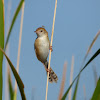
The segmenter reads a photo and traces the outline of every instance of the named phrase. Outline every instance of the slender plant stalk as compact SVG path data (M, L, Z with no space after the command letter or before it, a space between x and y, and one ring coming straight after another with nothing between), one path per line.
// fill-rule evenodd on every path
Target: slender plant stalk
M10 72L10 70L8 62L6 60L6 71L5 75L6 73L5 80L5 93L6 97L5 95L5 100L9 100L9 93L8 89L9 89L8 79L8 75ZM9 56L8 46L7 48L7 53ZM9 44L8 45L9 47Z
M83 61L82 66L83 66L87 57L90 52L90 51L97 39L100 34L100 30L99 30L94 38L87 51Z
M5 29L5 21L4 14L5 16L4 12L5 14L4 10L5 12L4 7L4 0L0 0L0 48L4 49L4 43ZM3 97L2 93L3 95L3 72L2 67L3 69L3 54L0 50L0 100L2 100L2 95Z
M22 7L22 5L24 1L25 0L20 0L20 3L19 3L14 15L10 26L6 40L4 49L5 51L7 46L11 33L11 32L13 28L18 15Z
M83 85L83 89L84 95L84 100L86 100L86 90L85 85Z
M74 64L74 56L72 56L72 61L71 65L70 78L70 86L72 84L73 76ZM71 100L72 88L71 88L69 92L68 100Z
M23 22L24 12L24 1L22 7L22 11L21 20L20 29L19 42L18 50L17 63L17 69L16 67L17 73L19 71L19 67L20 57L21 43L22 33ZM17 82L15 80L15 91L17 94Z
M8 100L9 99L9 95L8 88L9 90L8 79L8 73L10 73L10 68L8 62L6 60L6 67L7 65L6 70L6 71L5 75L6 73L5 78L5 93L6 97L5 95L5 100ZM7 16L6 19L7 20L6 29L6 33L9 33L8 32L8 31L10 23L8 22L10 22L11 8L12 1L10 0L8 2ZM7 49L7 53L9 56L9 45L8 43ZM7 35L8 35L9 34L7 34Z
M2 52L9 64L14 76L17 82L19 89L22 99L22 100L26 100L26 98L24 90L24 85L21 79L14 66L8 57L5 53L1 47L0 50ZM1 98L0 100L2 100Z
M57 2L57 0L55 0L55 7L53 20L52 30L51 41L50 45L52 46L53 39L54 29L55 20L56 14ZM46 93L45 100L47 100L48 87L48 79L49 73L48 71L47 78L47 82L46 89ZM50 69L50 65L51 57L51 51L50 49L49 56L49 60L48 69Z
M59 95L58 100L61 100L63 94L65 82L66 78L67 66L67 62L64 63L63 72L62 81L61 82L60 91Z
M97 85L98 77L97 78L97 73L95 64L93 64L93 68L92 66L93 70L95 83L95 87Z

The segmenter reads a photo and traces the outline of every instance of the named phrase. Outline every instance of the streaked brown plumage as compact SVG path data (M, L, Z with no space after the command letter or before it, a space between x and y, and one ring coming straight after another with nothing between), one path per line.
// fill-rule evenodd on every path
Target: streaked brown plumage
M48 69L48 64L47 59L49 52L50 46L50 42L48 36L48 32L42 27L38 27L40 28L37 28L35 32L37 35L37 37L34 44L35 52L38 60L42 62L46 68L44 69ZM51 82L54 82L52 81L57 82L58 78L57 76L51 68L50 67L49 78L49 82L53 83Z

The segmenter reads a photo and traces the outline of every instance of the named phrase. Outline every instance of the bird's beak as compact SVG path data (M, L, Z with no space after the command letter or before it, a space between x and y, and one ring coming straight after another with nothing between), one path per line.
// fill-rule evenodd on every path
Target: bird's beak
M37 32L35 31L34 31L35 33Z

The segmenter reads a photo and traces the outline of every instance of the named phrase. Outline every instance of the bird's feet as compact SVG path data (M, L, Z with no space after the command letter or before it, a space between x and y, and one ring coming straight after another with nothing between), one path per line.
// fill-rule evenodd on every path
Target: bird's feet
M51 53L53 51L52 46L50 46L49 50L51 50Z
M49 69L43 64L45 68L46 71L50 73L51 73L51 69Z
M46 71L50 73L51 73L51 69L46 68Z

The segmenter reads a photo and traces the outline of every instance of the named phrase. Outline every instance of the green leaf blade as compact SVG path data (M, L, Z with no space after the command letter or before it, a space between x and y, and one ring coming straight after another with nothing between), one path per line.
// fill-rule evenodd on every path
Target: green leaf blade
M97 83L97 85L94 92L91 100L100 100L100 77Z
M17 8L13 18L9 29L8 34L5 45L5 51L7 46L11 33L11 32L14 26L14 24L20 11L22 7L22 5L24 1L25 0L21 0Z
M69 87L65 93L62 98L62 100L65 100L68 94L70 89L73 85L77 78L79 78L81 73L82 73L82 72L87 66L89 64L100 54L100 49L97 50L97 51L89 60L81 70L77 76L75 78L72 83Z
M10 100L13 100L14 92L11 79L10 71L9 70L8 77L8 82L9 88Z
M22 99L22 100L26 100L25 94L24 91L24 85L20 77L17 72L12 63L3 50L0 48L0 50L5 56L9 64L15 78L17 82L20 92Z
M0 0L0 48L2 48L3 50L4 46L4 1L2 0ZM2 84L3 86L2 81L3 83L2 78L2 68L3 58L3 54L0 50L0 100L2 100L2 86L3 88Z
M79 76L76 83L73 96L72 100L76 100L76 98L78 87L80 76Z
M13 100L17 100L17 95L15 90L14 93Z

